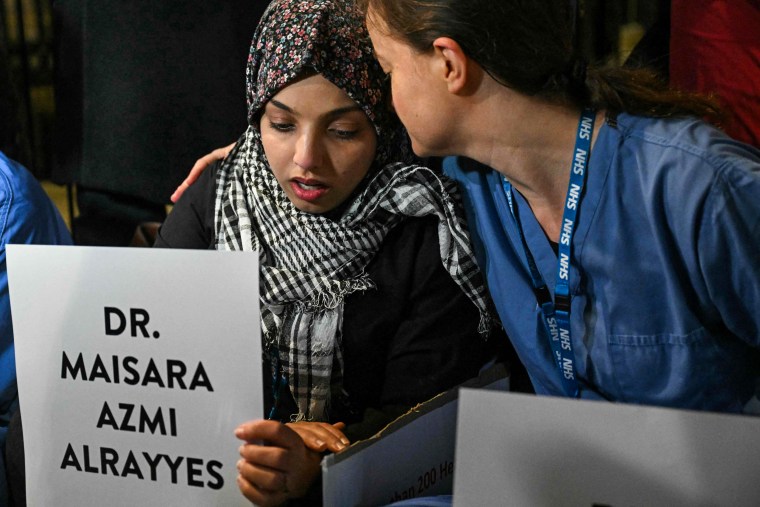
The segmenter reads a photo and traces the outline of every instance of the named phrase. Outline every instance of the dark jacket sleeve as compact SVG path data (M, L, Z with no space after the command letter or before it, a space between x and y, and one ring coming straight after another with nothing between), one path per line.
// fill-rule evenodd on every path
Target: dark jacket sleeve
M166 248L209 249L214 248L214 226L215 178L218 165L218 161L203 172L195 183L190 186L175 205L158 231L154 246Z

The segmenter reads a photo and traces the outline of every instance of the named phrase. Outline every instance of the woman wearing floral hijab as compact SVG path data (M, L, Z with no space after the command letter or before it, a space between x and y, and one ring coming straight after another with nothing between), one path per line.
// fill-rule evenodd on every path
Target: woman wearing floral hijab
M160 230L156 246L260 251L262 329L265 357L265 408L270 420L241 424L235 435L247 442L241 449L239 487L247 498L262 505L274 505L305 494L318 475L321 451L338 451L351 440L367 437L410 406L476 375L487 357L484 339L491 328L486 292L474 260L453 184L430 170L410 163L404 132L388 106L383 74L376 62L361 18L349 0L275 0L265 13L254 36L247 68L249 127L226 158L185 192Z

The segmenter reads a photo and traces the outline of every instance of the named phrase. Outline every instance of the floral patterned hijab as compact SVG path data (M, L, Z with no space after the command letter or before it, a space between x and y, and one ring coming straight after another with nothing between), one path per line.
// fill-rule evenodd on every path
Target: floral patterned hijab
M407 146L406 134L396 115L391 112L387 98L387 79L375 57L361 13L354 7L352 0L316 0L286 1L274 0L264 14L255 33L249 56L246 75L247 83L248 123L258 130L258 118L266 103L283 88L304 74L318 73L347 93L363 110L375 127L378 138L378 165L402 161L399 157L399 144L403 147L405 160L411 162L411 153Z
M480 331L487 334L491 324L485 289L474 259L454 183L424 167L409 164L408 137L388 105L384 75L374 57L362 17L350 0L273 0L255 32L247 68L249 127L217 172L215 213L216 247L222 250L259 250L261 319L264 349L272 360L274 378L284 378L299 410L290 420L329 420L330 398L342 388L343 357L341 344L344 298L349 294L374 288L376 283L364 272L390 230L410 217L437 216L442 265L482 313ZM279 90L306 74L320 73L360 105L376 129L379 147L367 182L349 198L339 218L300 212L288 199L274 177L265 156L257 123L263 107Z

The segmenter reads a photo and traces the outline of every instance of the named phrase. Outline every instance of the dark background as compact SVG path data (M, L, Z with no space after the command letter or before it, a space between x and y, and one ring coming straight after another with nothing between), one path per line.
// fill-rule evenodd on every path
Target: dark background
M245 66L250 39L267 0L0 0L0 149L29 168L40 179L67 186L69 200L68 215L77 244L128 244L138 223L163 220L170 195L197 158L236 139L245 130ZM650 28L667 13L668 0L578 0L578 21L587 35L579 42L588 60L621 63L639 33Z

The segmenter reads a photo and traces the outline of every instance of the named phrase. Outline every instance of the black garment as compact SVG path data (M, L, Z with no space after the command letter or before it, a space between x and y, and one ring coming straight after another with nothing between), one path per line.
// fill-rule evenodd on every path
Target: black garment
M346 296L343 321L344 395L332 400L330 420L347 422L346 434L352 441L368 437L409 407L476 375L488 357L487 345L477 332L479 317L477 309L443 268L440 258L436 218L409 219L390 232L366 271L377 285L377 289ZM214 248L214 223L215 169L205 172L198 181L187 190L159 231L155 246L179 248ZM289 393L285 392L274 418L287 421L291 413L297 412ZM265 414L269 413L272 403L271 392L265 392L266 400ZM269 376L270 368L264 367L265 376Z
M171 2L99 0L56 0L53 4L56 42L55 94L57 113L55 153L56 167L51 179L61 183L74 182L94 190L136 197L158 204L163 204L197 158L199 150L221 146L233 140L246 127L245 68L252 35L268 2L244 0L176 0Z
M6 473L8 485L9 501L9 507L22 507L26 506L25 474L25 467L23 437L20 410L17 410L11 418L6 436L5 460L6 464Z
M253 32L269 1L231 0L176 0L168 2L149 0L54 0L53 5L54 35L54 84L56 111L52 148L53 168L49 178L58 183L77 184L76 202L80 213L71 225L75 244L127 246L140 222L164 220L164 205L200 152L232 141L246 125L245 88L245 65ZM0 125L5 121L0 98ZM0 97L6 94L0 81Z

